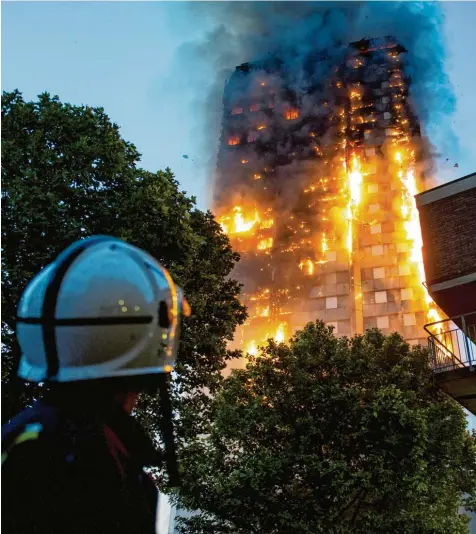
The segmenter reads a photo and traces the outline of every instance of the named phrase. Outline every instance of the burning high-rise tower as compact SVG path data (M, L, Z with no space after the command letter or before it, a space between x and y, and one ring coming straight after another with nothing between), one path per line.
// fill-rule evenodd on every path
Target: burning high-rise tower
M424 286L420 228L414 198L421 180L419 163L423 153L418 121L412 112L410 82L405 73L405 49L391 37L358 41L346 47L298 58L290 69L291 52L285 62L279 56L239 66L227 84L224 99L224 115L215 189L215 210L222 225L242 257L235 275L244 284L243 299L249 310L249 320L236 337L242 348L251 353L269 336L282 341L308 322L320 319L334 326L336 335L351 335L375 326L386 332L399 331L410 343L423 343L425 339L424 324L433 321L438 313Z

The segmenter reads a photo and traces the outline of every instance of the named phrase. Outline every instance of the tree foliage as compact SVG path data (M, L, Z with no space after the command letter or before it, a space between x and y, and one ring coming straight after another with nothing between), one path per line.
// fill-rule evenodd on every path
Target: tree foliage
M258 357L252 359L246 369L234 371L213 401L214 421L207 433L190 442L182 457L186 479L178 502L187 509L201 511L181 521L181 531L187 533L248 534L321 533L386 534L390 532L428 534L467 533L467 516L457 514L464 493L468 510L476 493L476 435L470 436L465 428L465 417L460 407L434 387L426 348L409 346L398 334L385 336L376 329L350 339L337 339L323 323L318 322L297 333L288 346L270 341Z
M26 103L18 91L2 95L2 332L3 336L2 415L5 420L29 403L38 393L37 389L17 384L13 377L20 356L14 337L16 309L23 290L30 279L73 241L94 234L104 234L116 236L148 251L169 269L176 282L182 287L192 307L193 315L185 321L176 374L176 403L180 402L182 434L196 432L207 414L208 397L203 394L204 388L213 392L218 386L227 360L236 355L226 350L226 343L246 315L237 298L239 286L229 275L238 258L210 212L203 212L196 208L194 199L182 192L169 169L154 173L138 168L140 156L135 147L121 138L118 126L112 123L102 108L69 105L46 93L39 96L38 101ZM145 397L137 413L152 433L157 431L156 398ZM192 412L204 417L190 417Z

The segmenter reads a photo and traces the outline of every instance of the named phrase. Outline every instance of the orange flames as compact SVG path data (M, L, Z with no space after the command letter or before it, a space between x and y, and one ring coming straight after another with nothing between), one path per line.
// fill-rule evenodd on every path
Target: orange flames
M252 356L256 356L258 352L258 349L254 340L251 340L248 344L246 349L245 350L246 352Z
M284 114L286 120L295 120L299 118L300 114L298 110L294 108L289 108L291 109L286 110L285 115Z
M428 307L427 312L427 317L430 322L441 320L441 316L436 309L434 303L427 290L423 285L425 277L422 249L423 244L418 210L416 206L415 195L419 192L417 186L414 169L411 160L412 154L410 154L410 164L406 164L406 159L400 150L395 153L395 161L400 164L400 169L397 173L402 185L401 203L401 213L404 223L404 227L407 239L411 247L410 260L417 268L417 280L418 286L422 288L424 293L426 303ZM406 165L406 170L403 169Z
M311 276L314 272L314 264L311 259L307 259L299 263L299 268L307 274Z
M353 224L357 217L358 208L361 201L362 186L363 178L359 159L354 155L352 158L351 169L348 175L348 193L347 216L348 220L347 241L347 248L350 254L352 253L353 245ZM344 161L344 169L346 165Z
M267 238L259 241L258 246L257 245L258 250L265 250L273 247L273 238Z
M228 139L228 145L231 146L235 146L240 144L240 138L237 136L235 136Z
M389 255L397 254L403 269L393 276L402 278L390 287L402 289L402 300L410 295L416 303L412 309L425 312L429 322L440 320L438 310L422 284L425 278L422 253L422 240L417 209L414 197L418 192L418 174L408 124L407 107L397 93L404 82L398 73L390 79L393 91L386 99L392 121L392 126L385 129L386 140L383 145L373 133L380 130L373 125L381 114L369 108L370 104L363 100L364 84L337 81L339 96L347 96L348 101L334 110L325 102L320 103L335 113L334 120L337 135L342 136L329 151L325 143L319 146L316 132L308 132L310 148L318 153L311 164L315 166L302 186L305 203L315 219L298 220L297 212L279 221L273 211L252 205L236 206L224 217L219 220L224 230L252 260L260 272L255 280L267 280L273 289L259 287L253 294L246 295L250 316L249 321L242 330L241 347L250 355L257 356L259 344L272 337L277 343L285 342L303 316L312 318L312 314L294 313L293 303L300 298L326 297L322 285L337 284L325 281L328 275L345 268L346 254L349 271L349 296L352 334L363 330L364 322L357 326L357 307L362 315L363 286L358 279L364 270L373 271L375 278L390 275ZM243 150L238 157L250 157L251 164L246 177L250 192L261 202L269 202L273 182L265 167ZM256 120L247 133L249 144L261 137L259 131L274 125L255 113ZM292 275L283 274L281 264L277 265L282 253L288 253L289 263L295 270ZM300 118L300 110L293 107L283 108L283 118L291 122ZM229 146L238 145L246 137L233 136L228 139ZM266 105L255 103L248 106L249 111L258 112ZM398 223L392 231L384 228L391 218ZM278 286L284 278L290 281L288 290ZM282 241L274 228L283 229L286 236ZM356 68L361 66L359 59L352 64ZM362 128L363 140L356 135ZM249 159L237 159L244 165ZM325 317L333 316L325 309ZM290 157L297 154L290 149Z
M251 217L247 218L244 217L242 209L240 206L235 206L233 209L233 217L224 217L218 220L220 223L224 232L228 234L236 234L241 233L248 232L260 221L258 213L256 209Z
M285 323L281 323L278 327L276 333L274 337L274 340L278 343L282 343L285 341L286 337L286 327Z

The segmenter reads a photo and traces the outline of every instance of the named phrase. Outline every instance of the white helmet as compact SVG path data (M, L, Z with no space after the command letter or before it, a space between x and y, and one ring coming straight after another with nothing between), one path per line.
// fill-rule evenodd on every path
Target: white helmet
M22 353L18 374L21 378L35 382L50 380L65 382L100 378L132 376L171 372L176 359L180 313L190 315L190 309L180 290L174 283L168 272L149 254L116 238L104 236L94 236L77 242L66 249L54 262L43 269L28 285L19 304L17 323L17 335Z

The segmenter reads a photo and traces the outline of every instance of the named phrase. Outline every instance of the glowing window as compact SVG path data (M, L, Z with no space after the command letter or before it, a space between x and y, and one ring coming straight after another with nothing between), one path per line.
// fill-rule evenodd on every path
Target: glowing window
M410 275L410 266L407 264L400 264L399 267L399 275L402 276L406 276Z
M397 252L401 253L409 251L408 250L408 244L406 243L401 243L397 244Z
M327 261L336 261L336 251L327 251L326 256Z
M375 213L379 211L380 211L380 206L377 202L376 204L371 204L368 209L369 213Z
M403 322L404 326L412 326L416 325L416 318L414 313L410 313L406 314L403 314Z
M372 255L375 256L383 255L384 251L383 246L381 245L376 245L372 246Z
M377 193L378 191L378 184L374 183L369 183L367 187L367 190L369 194Z
M381 279L385 278L385 268L383 267L378 267L373 269L373 275L374 279Z
M231 112L233 116L234 115L241 114L243 112L243 108L241 107L234 107Z
M413 296L413 292L412 288L403 288L405 289L401 289L401 300L412 300Z
M256 112L260 110L261 106L259 103L254 103L249 106L249 111L252 112Z
M228 145L231 146L235 146L240 144L240 138L237 136L233 136L228 139Z
M284 115L287 121L288 120L294 120L299 118L299 111L296 109L287 109Z
M378 291L376 292L375 293L375 302L378 304L387 302L387 292L385 291Z
M326 309L336 309L337 307L337 297L327 297L326 300Z
M387 316L379 316L381 317L377 317L377 327L380 329L384 329L389 328L389 317Z
M381 224L374 224L370 226L370 230L371 234L378 234L382 232Z

